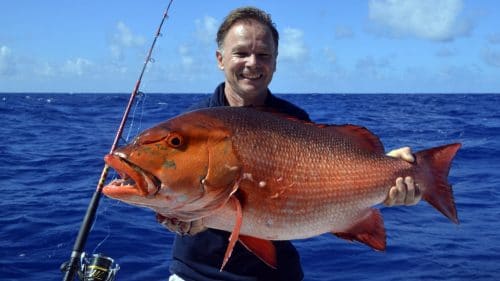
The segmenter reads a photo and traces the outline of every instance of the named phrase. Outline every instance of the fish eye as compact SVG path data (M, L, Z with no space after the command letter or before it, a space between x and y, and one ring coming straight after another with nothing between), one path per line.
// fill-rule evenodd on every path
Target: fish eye
M183 140L182 136L177 133L172 133L167 137L166 141L168 145L174 148L177 148L183 145Z

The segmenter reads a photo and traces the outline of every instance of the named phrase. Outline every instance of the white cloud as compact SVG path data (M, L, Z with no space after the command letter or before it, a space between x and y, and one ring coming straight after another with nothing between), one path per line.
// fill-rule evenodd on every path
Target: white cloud
M191 54L190 48L186 45L181 45L180 47L179 45L178 51L180 55L181 62L183 67L188 68L188 69L191 68L194 62L194 59L192 55Z
M208 16L206 16L202 19L198 19L195 21L196 29L196 35L198 39L202 42L206 44L213 43L215 43L215 40L218 27L218 23L216 19L212 17Z
M162 63L152 65L151 68L155 70L148 74L154 82L164 88L165 80L178 85L180 83L188 83L190 88L201 88L204 82L208 81L211 84L219 79L220 72L216 69L215 50L216 46L215 39L218 27L218 23L216 19L207 15L205 17L194 20L193 25L189 27L189 32L186 38L179 38L175 51L171 54L169 58L163 57L164 59L168 59L168 64ZM166 54L158 52L159 56ZM159 57L159 62L164 60ZM185 85L180 88L186 88Z
M127 27L125 23L119 21L116 26L116 33L113 35L110 47L109 46L113 59L118 60L123 60L125 56L124 53L127 48L138 47L144 45L145 41L144 37L137 35L133 34L131 30Z
M337 63L337 56L335 52L329 47L325 47L324 49L323 47L323 53L325 58L328 63L335 64Z
M67 60L65 64L63 65L62 70L63 73L71 74L79 76L83 76L83 75L88 73L93 64L92 62L86 59L82 58L77 58L74 60Z
M9 47L5 46L0 46L0 76L8 76L12 78L14 77L20 79L33 79L36 77L52 77L57 75L57 68L48 62L44 61L40 61L40 59L36 59L29 57L21 57L15 56Z
M113 45L113 44L109 46L111 53L113 59L118 60L122 60L124 57L122 49L123 48L117 45Z
M471 32L472 26L469 22L459 18L463 6L461 0L370 0L369 5L369 18L380 27L382 31L394 36L407 35L413 36L424 39L436 41L450 41L457 37L467 35Z
M47 77L52 77L56 75L56 72L54 67L47 62L42 62L44 63L40 63L34 66L34 73L37 75Z
M303 33L301 30L292 28L285 28L282 34L281 39L279 50L279 58L285 60L298 61L302 61L308 55L308 51L304 43L303 37Z
M14 59L11 50L6 46L0 46L0 75L3 76L11 76L11 75L15 74L16 70Z
M118 33L117 34L116 33L114 38L116 43L123 46L128 47L141 46L145 43L145 39L142 36L134 35L130 30L124 23L120 21L117 24Z

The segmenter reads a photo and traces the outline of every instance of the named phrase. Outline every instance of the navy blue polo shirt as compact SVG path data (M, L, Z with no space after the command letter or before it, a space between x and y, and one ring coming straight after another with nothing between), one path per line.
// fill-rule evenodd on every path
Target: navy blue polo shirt
M222 272L220 270L230 233L225 231L209 229L193 236L187 236L176 235L173 245L173 255L170 270L187 281L195 280L206 281L216 280L261 281L267 280L271 281L296 281L303 279L303 274L298 253L290 241L273 241L277 252L278 269L272 269L241 245L237 243L227 264ZM265 102L265 106L309 122L309 116L305 111L289 102L273 95L269 92ZM221 83L215 90L213 95L190 107L189 110L211 107L230 106L224 94L225 83Z

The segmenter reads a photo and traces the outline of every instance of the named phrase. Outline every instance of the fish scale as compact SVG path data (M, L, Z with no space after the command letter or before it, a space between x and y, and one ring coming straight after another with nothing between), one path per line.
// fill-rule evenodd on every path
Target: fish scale
M324 129L300 126L300 121L296 121L298 126L293 126L286 128L284 133L277 135L275 131L283 130L282 123L277 120L271 124L262 122L259 118L261 114L255 115L250 112L251 116L246 119L254 122L234 130L238 132L233 136L234 144L237 148L237 154L244 164L242 170L253 175L260 175L261 178L249 183L240 185L242 190L248 189L248 194L255 194L256 199L262 197L256 190L256 183L260 181L268 181L288 175L281 186L291 186L286 193L281 195L288 204L299 206L305 202L311 202L307 209L315 210L314 206L323 204L330 207L321 213L311 211L309 216L294 216L280 214L273 217L276 222L280 221L285 225L294 224L304 225L306 221L316 218L319 224L323 224L323 233L327 230L334 230L334 226L347 225L343 220L349 220L358 215L371 204L365 204L363 208L351 212L350 217L345 216L335 216L337 210L341 213L346 207L336 202L340 197L348 201L359 201L365 198L368 193L366 189L355 188L367 186L363 184L350 187L349 183L353 177L361 178L365 173L366 162L357 167L353 162L352 155L360 152L356 148L346 144L342 145L342 138L323 133ZM385 180L385 185L380 185L376 197L381 199L377 203L382 201L396 176L393 180ZM258 140L265 140L265 145L250 148L244 144ZM364 182L370 181L372 185L376 183L373 177L367 177ZM337 161L341 161L346 164L340 167L333 165ZM227 125L242 123L232 120L227 120ZM282 239L290 239L286 233L282 233ZM268 147L280 147L275 151L270 151ZM284 156L294 155L293 161ZM275 189L280 188L269 185L267 189ZM244 207L244 218L248 221L245 211ZM278 197L272 200L279 202ZM251 127L253 130L243 130ZM311 182L317 181L317 185ZM241 233L245 233L244 227ZM318 157L309 157L313 155Z

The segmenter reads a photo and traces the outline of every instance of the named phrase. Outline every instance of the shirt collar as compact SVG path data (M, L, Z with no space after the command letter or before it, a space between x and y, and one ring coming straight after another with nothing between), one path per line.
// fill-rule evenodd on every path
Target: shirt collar
M225 90L225 82L221 82L217 87L214 92L213 98L211 99L210 106L229 106L229 103L225 95L224 88ZM268 93L266 99L264 103L265 106L270 106L274 103L275 99L274 95L271 93L269 89L267 89Z

